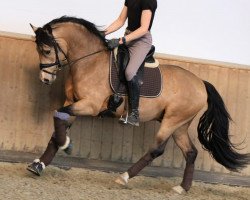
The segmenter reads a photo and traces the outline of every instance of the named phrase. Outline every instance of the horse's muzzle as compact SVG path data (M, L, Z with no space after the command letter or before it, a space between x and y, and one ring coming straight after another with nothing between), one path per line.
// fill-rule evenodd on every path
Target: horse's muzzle
M47 79L46 79L41 80L40 78L40 80L43 84L50 85L53 83L51 82Z

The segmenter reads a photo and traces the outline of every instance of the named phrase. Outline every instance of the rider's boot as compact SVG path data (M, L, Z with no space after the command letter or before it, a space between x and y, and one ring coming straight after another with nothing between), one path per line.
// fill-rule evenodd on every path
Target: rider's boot
M139 120L140 122L139 115L139 109L138 111L139 104L139 100L140 88L137 75L136 75L129 81L127 81L128 91L129 112L128 116L127 116L124 118L120 118L119 122L126 124L130 124L135 126L139 126Z

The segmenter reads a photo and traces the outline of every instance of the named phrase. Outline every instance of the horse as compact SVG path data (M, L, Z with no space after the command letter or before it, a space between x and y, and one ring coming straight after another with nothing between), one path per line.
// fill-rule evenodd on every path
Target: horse
M173 188L176 192L181 193L189 190L192 184L195 162L198 153L188 134L188 128L196 115L200 112L202 112L197 128L198 138L204 149L208 151L215 160L229 170L233 171L237 171L245 167L250 163L250 155L239 153L235 144L230 141L229 130L229 125L231 118L227 110L222 98L214 86L210 83L201 79L192 73L178 66L166 65L159 65L162 75L162 90L159 96L153 98L141 97L139 103L140 121L144 122L152 120L157 120L161 122L159 130L155 135L154 142L148 152L135 163L125 172L119 175L115 182L123 185L128 184L128 180L135 176L155 159L163 154L168 140L171 136L182 152L186 162L183 178L181 184ZM57 72L66 66L69 66L69 73L65 83L65 93L66 99L64 105L54 112L54 132L45 151L39 159L36 159L29 165L27 169L39 176L44 168L49 165L60 148L70 155L72 148L72 143L67 133L76 116L97 116L104 108L108 106L108 99L114 93L109 82L109 68L111 56L111 52L107 47L107 41L102 31L94 24L84 19L66 16L62 16L49 22L42 27L31 26L35 34L35 40L40 61L40 80L44 83L50 85L56 80ZM114 113L115 118L123 115L127 108L124 100Z

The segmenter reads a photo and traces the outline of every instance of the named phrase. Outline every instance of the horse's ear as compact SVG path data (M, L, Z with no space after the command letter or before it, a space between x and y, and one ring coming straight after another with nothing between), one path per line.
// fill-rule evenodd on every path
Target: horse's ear
M32 28L34 32L35 33L38 29L38 27L33 26L30 22L31 29Z

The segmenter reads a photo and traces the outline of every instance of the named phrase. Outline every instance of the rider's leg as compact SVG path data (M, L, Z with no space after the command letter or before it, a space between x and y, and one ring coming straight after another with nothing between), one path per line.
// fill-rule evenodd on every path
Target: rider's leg
M139 112L138 108L139 106L139 102L140 88L137 75L136 75L129 81L127 81L128 90L128 94L129 98L128 97L129 105L129 114L127 119L127 123L131 124L132 125L139 126Z
M125 123L130 123L128 124L139 126L139 103L140 87L138 81L137 72L139 68L143 62L152 45L152 38L150 33L148 32L147 34L140 38L136 40L131 42L128 46L130 55L130 60L127 67L125 72L125 76L127 81L128 88L129 114L127 119Z

